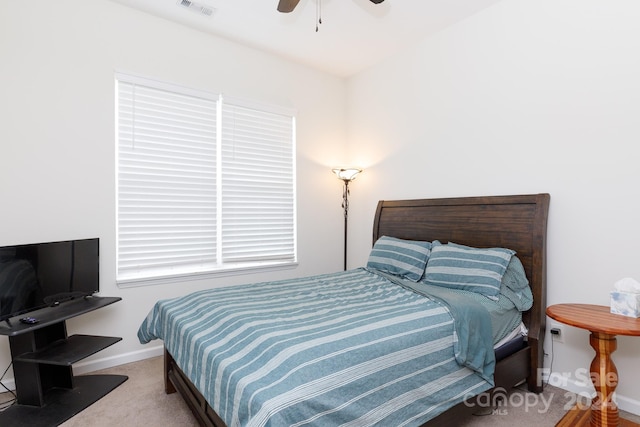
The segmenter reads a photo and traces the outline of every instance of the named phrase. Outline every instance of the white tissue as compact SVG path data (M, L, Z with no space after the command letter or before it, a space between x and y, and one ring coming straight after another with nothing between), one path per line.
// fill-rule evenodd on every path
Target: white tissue
M616 291L621 292L625 292L637 294L640 294L640 283L632 278L623 278L614 284Z

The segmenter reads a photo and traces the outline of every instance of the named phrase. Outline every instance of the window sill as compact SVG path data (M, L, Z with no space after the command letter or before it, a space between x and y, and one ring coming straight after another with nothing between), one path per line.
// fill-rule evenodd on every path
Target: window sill
M218 269L199 272L187 273L180 273L172 275L168 275L148 277L141 277L121 279L117 279L116 283L119 288L127 288L165 284L188 281L211 279L214 278L247 274L296 268L299 264L296 262L280 262L262 263L249 265L235 266L230 266Z

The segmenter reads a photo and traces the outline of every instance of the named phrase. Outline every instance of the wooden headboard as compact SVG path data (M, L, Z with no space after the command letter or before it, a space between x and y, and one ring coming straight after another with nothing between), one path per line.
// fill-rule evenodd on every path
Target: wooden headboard
M547 219L550 195L546 194L404 200L380 201L376 210L373 229L373 242L385 235L404 239L430 241L437 240L443 243L450 242L477 247L503 247L515 250L525 269L534 298L534 306L523 315L523 320L529 329L528 340L531 351L531 372L528 380L531 391L541 391L538 368L543 368L543 342L545 330L546 311L546 241Z

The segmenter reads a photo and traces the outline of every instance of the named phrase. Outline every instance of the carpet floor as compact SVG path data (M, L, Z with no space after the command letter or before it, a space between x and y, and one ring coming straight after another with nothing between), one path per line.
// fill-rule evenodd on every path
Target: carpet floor
M178 393L165 395L163 381L163 362L161 356L92 373L93 374L111 374L126 375L130 378L120 386L103 398L61 425L61 427L143 427L194 427L198 426L190 411ZM541 427L554 426L577 400L573 393L548 385L540 395L529 393L524 390L516 389L504 395L497 406L489 407L490 402L479 402L477 415L471 415L459 422L457 427L471 427L532 426ZM635 422L640 422L640 417L622 412L622 416ZM0 403L10 398L8 393L0 394Z

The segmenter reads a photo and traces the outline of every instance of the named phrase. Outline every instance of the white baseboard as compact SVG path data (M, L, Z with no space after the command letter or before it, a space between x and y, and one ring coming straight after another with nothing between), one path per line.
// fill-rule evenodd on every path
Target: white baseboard
M79 375L110 368L163 355L164 349L162 345L152 347L142 350L94 360L84 361L73 365L73 369L74 375ZM2 381L2 384L9 390L15 390L15 382L13 378L10 378ZM0 389L0 393L7 390L3 388Z
M550 385L563 389L582 396L589 397L593 396L595 392L593 384L578 381L572 378L568 378L558 373L552 373L548 379ZM615 393L615 401L619 409L636 415L640 415L640 401Z
M73 370L75 375L85 374L87 373L135 362L163 355L164 347L161 345L133 352L118 355L110 357L92 360L80 362L73 365Z

